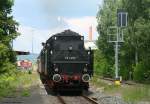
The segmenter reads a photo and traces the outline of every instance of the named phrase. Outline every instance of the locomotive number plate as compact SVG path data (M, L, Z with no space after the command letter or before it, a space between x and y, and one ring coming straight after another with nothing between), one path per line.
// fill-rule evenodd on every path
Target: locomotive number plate
M66 60L75 60L77 58L75 57L70 57L66 56L65 59Z

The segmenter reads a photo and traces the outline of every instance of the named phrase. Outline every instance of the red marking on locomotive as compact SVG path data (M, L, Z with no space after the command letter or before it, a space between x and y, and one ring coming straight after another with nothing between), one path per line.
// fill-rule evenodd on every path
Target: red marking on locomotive
M80 75L72 75L74 76L66 75L61 75L62 79L63 80L67 82L70 80L80 80L81 79Z
M76 76L75 74L74 79L75 80L79 80L79 76Z

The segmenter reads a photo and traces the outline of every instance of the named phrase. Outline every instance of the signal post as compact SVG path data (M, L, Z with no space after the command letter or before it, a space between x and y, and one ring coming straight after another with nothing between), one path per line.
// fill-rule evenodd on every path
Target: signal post
M118 61L119 57L118 53L119 55L119 43L125 42L124 41L124 36L123 31L124 29L127 25L127 14L128 16L127 12L126 12L122 9L118 9L117 12L117 26L111 26L107 29L108 41L108 42L113 43L115 43L114 47L115 49L114 48L115 52L115 85L120 85L120 80L118 72L119 72L119 63Z

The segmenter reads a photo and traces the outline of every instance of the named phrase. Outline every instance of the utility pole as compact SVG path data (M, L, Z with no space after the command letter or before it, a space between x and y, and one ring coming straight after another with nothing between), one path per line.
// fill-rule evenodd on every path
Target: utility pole
M34 42L33 44L34 38L34 30L31 30L32 36L32 53L34 52L33 48L34 50Z

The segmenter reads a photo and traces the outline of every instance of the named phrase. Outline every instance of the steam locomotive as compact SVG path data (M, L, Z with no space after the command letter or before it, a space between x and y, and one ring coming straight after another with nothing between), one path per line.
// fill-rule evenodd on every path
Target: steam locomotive
M84 44L84 37L75 32L74 32L70 30L65 30L64 32L60 33L58 33L50 37L46 42L47 43L42 43L43 47L38 58L38 62L37 60L38 66L38 71L40 75L42 80L43 80L50 85L51 88L55 90L67 90L71 89L76 90L74 89L81 90L88 90L89 86L89 81L93 74L93 52L90 47L88 50L85 49Z

